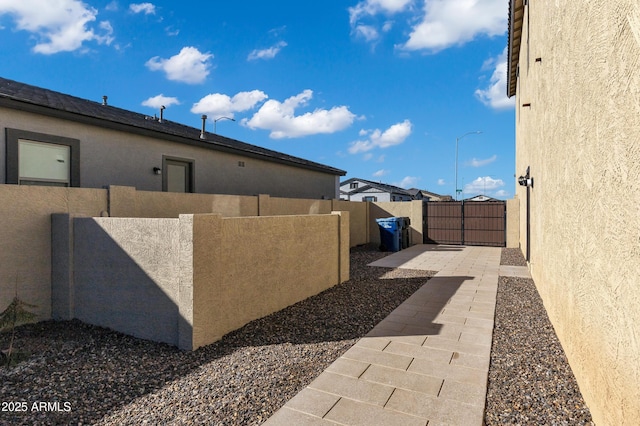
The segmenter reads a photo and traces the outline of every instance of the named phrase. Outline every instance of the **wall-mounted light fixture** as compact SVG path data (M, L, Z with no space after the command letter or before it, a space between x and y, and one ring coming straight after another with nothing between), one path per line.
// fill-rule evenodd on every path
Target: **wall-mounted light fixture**
M154 167L153 170L154 174L157 175L161 175L162 173L162 169L159 167Z
M524 176L519 176L518 181L519 185L527 187L533 187L534 181L533 182L533 177L530 177L530 171L529 167L528 167Z

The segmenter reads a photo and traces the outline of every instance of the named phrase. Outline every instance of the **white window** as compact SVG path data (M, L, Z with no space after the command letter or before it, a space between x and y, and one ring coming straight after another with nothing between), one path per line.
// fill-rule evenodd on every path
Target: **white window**
M71 150L69 146L50 143L45 143L22 139L18 139L18 157L19 161L18 170L18 183L21 184L61 186L70 186Z
M80 140L54 135L44 134L16 129L6 128L6 183L11 184L80 187Z

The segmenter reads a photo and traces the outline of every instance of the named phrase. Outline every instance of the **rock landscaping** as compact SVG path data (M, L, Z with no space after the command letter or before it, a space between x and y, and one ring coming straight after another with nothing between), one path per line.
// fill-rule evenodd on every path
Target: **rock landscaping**
M436 272L369 267L365 265L386 255L369 246L351 250L351 280L311 298L247 325L227 335L220 341L192 352L183 352L172 346L139 339L76 321L48 321L16 328L16 348L32 355L16 366L0 367L0 424L25 425L70 424L130 425L149 424L180 424L255 425L263 422L316 377L330 364L428 280ZM500 278L485 420L487 424L590 424L590 417L531 279ZM506 254L503 250L503 261L522 262L520 251ZM9 336L4 332L0 337L0 346L5 345Z

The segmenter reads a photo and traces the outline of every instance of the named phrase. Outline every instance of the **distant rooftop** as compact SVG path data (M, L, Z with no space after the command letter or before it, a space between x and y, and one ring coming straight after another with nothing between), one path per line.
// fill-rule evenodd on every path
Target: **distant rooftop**
M259 159L276 162L341 176L346 175L346 171L321 164L212 133L205 132L205 140L200 138L201 129L188 126L165 119L160 120L155 116L150 116L115 107L105 103L92 101L18 82L0 77L0 106L103 127L134 133L226 152L232 152Z

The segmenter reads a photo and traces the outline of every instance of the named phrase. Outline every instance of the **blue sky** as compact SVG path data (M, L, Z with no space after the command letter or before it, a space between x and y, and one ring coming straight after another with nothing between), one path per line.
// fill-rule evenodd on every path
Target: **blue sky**
M207 130L219 134L346 170L346 178L355 177L454 195L456 138L459 138L458 188L463 189L462 197L485 194L503 199L514 197L514 103L506 97L506 60L508 0L382 0L305 2L298 0L246 1L161 1L134 3L117 0L0 0L0 76L99 102L107 94L111 105L153 116L164 104L164 118L199 128L202 114L208 115Z

